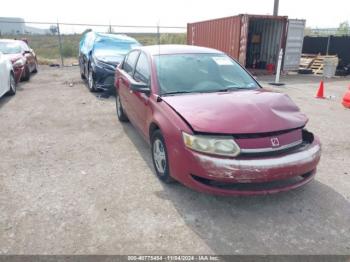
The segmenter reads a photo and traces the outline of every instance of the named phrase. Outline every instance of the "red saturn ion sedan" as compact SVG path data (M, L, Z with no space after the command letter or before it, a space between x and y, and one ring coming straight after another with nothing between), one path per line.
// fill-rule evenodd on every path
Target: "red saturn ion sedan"
M31 77L31 73L35 73L38 71L37 60L36 56L33 50L29 47L25 41L21 40L4 39L0 39L0 51L12 62L14 71L15 78L16 84L20 81L29 81L30 77Z
M130 120L143 137L150 143L153 162L156 174L164 182L170 182L174 179L195 190L220 195L248 195L271 194L300 187L313 179L320 158L321 146L318 138L305 129L307 118L286 94L264 90L251 75L234 60L217 50L193 46L171 45L140 47L129 52L116 71L115 83L116 89L116 109L119 120L123 122Z

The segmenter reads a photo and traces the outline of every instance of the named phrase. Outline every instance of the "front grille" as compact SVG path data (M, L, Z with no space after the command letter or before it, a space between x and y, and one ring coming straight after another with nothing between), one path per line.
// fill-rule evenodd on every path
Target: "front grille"
M264 152L250 153L249 152L243 153L240 154L241 157L263 157L276 156L284 154L291 153L295 151L299 150L309 145L310 144L304 141L300 144L286 149L277 150L268 152Z
M233 134L233 137L237 139L257 138L272 137L277 136L291 132L300 129L304 127L299 127L297 128L284 130L271 132L260 133L246 134Z
M302 132L302 141L301 143L291 147L279 150L278 149L273 151L267 152L241 152L239 156L240 157L244 158L248 158L255 157L255 158L264 157L276 156L294 152L300 150L302 150L308 146L313 142L314 138L313 134L309 132L305 129L303 129Z
M221 136L225 135L225 136L230 135L234 138L237 139L256 138L271 137L280 135L288 133L303 128L303 127L304 126L296 128L283 130L270 132L260 133L255 133L237 134L230 134L214 133L200 132L194 131L194 134L196 135L200 135L207 136L205 135L212 136Z

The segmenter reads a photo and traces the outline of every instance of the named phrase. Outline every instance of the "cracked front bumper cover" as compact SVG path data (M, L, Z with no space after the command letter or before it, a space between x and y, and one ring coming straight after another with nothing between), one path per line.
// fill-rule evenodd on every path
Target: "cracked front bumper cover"
M222 158L191 152L193 158L193 162L188 171L187 179L185 179L184 184L198 191L221 195L254 195L271 194L290 190L301 186L311 181L315 174L317 165L320 159L321 153L321 146L319 141L316 137L313 142L292 152L287 153L283 155L267 157L234 159L230 158Z

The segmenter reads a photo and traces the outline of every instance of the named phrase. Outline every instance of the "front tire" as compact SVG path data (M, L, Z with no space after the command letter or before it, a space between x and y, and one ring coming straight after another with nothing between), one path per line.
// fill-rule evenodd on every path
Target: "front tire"
M89 67L88 74L88 85L90 92L96 92L97 90L95 85L95 81L93 77L93 71L91 67Z
M8 94L11 95L11 96L16 94L16 84L15 79L13 74L11 72L9 82L9 89Z
M36 60L35 62L35 67L33 71L33 73L37 73L38 71L38 64Z
M86 80L85 72L84 71L86 70L82 69L82 67L85 68L85 67L81 62L80 60L79 65L80 71L80 75L82 80Z
M162 134L160 130L155 130L157 131L154 131L151 137L151 149L152 157L154 168L156 172L157 177L163 182L166 183L170 183L174 181L174 179L170 176L169 167L169 163L166 145Z
M24 78L23 76L22 79L24 81L29 81L31 76L30 71L28 65L25 65L24 72L25 76L24 74Z
M117 92L116 95L116 111L118 118L120 122L128 122L129 120L127 116L124 111L120 98L120 97Z

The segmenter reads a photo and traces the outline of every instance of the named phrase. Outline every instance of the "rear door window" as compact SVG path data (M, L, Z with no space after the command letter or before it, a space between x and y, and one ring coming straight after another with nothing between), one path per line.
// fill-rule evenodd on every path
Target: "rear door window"
M134 67L136 63L137 59L139 55L139 51L131 51L126 58L125 62L123 64L123 70L127 72L130 76L132 76Z

